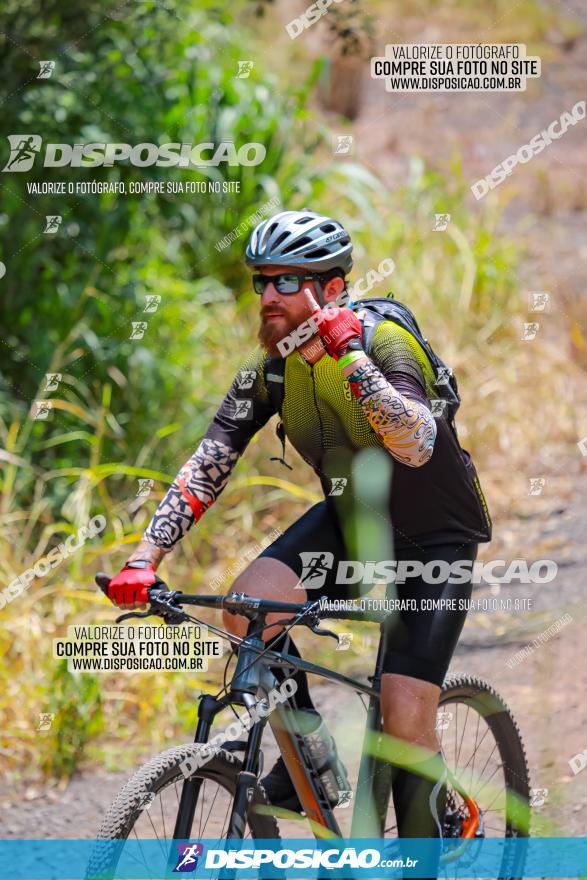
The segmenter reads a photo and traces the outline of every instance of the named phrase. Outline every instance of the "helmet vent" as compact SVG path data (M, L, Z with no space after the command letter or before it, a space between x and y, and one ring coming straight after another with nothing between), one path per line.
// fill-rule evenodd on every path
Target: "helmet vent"
M334 224L328 223L330 224L325 224L321 226L321 231L324 232L332 232L336 231L336 228Z
M295 221L297 225L304 225L310 222L314 218L308 217L303 217Z
M277 227L277 223L272 223L265 231L261 245L262 248L266 247L268 239L273 232Z
M287 254L304 246L311 243L312 239L308 236L304 236L294 241L292 244L291 244L284 248L282 251L283 254Z
M277 248L282 242L286 240L290 237L290 233L288 232L283 232L276 240L273 245L273 248Z

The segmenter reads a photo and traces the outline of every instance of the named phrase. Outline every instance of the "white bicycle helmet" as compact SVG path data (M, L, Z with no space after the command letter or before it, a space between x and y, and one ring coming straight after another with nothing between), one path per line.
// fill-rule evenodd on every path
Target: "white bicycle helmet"
M245 260L249 266L277 265L290 266L318 274L337 268L346 275L352 268L352 245L349 234L338 221L305 209L301 211L287 211L281 212L259 223L253 231L246 250Z

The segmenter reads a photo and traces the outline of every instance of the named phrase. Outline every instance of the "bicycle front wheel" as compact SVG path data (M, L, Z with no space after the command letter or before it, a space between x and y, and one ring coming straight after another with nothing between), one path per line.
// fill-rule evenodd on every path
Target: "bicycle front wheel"
M241 761L230 752L219 749L198 768L198 760L202 747L196 743L172 748L154 758L141 768L122 788L106 814L98 835L98 841L135 841L128 851L144 868L143 878L151 877L147 847L141 848L141 841L160 841L162 847L172 838L179 809L186 764L197 768L188 778L198 784L197 800L190 831L187 836L191 840L210 839L220 841L226 837ZM251 795L247 826L243 836L257 838L279 838L278 827L274 817L269 814L263 786L257 785ZM87 873L87 880L97 877L116 877L116 868L125 848L120 843L113 847L99 846L90 861Z

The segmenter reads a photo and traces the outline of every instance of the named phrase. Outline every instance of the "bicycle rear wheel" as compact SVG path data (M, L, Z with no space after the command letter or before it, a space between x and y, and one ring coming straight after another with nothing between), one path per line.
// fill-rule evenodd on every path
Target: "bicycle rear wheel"
M491 686L477 677L454 673L446 677L441 693L437 718L437 730L444 760L449 771L448 794L443 836L457 840L469 836L476 838L524 838L529 836L530 818L529 798L530 792L529 772L521 736L514 718L507 705ZM523 876L524 850L520 847L513 862L502 864L502 877L515 878ZM387 787L388 807L385 824L385 837L393 836L397 829L390 793ZM442 877L451 877L450 865L446 863ZM455 860L462 878L464 866L462 860ZM468 858L476 858L473 851Z

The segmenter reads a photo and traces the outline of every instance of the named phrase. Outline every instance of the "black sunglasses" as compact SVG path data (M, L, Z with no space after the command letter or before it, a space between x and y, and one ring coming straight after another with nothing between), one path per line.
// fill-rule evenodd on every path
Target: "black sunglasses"
M285 295L298 293L302 286L303 282L308 280L315 281L317 276L311 275L304 275L288 272L274 275L254 274L252 277L253 288L258 295L262 295L269 283L273 283L278 292Z

